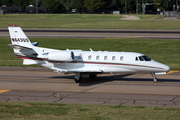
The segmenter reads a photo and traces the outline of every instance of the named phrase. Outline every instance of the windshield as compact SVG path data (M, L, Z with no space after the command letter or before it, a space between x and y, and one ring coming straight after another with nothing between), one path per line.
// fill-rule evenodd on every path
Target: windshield
M148 57L144 55L140 57L142 57L145 61L150 61L152 60Z

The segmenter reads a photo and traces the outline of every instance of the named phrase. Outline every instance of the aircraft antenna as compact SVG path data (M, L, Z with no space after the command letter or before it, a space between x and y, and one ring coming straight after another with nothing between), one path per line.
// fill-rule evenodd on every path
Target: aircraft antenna
M90 47L90 51L93 52L93 51Z

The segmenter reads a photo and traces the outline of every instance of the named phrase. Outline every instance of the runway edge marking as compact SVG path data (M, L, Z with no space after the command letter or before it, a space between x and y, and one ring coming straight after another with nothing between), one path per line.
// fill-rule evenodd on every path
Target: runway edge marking
M0 93L2 93L7 92L12 90L1 90L0 88Z
M141 38L141 36L134 36L130 37L109 37L104 39L124 39L137 38Z

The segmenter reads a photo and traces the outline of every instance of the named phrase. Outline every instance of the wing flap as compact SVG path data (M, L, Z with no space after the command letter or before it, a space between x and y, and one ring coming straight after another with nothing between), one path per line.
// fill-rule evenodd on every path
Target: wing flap
M30 65L37 64L39 63L35 60L24 59L23 61L23 65Z

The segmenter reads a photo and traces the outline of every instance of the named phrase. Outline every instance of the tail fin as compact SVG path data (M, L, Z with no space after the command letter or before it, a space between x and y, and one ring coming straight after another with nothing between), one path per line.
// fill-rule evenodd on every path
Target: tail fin
M21 56L22 58L22 56L33 57L37 56L37 54L34 50L34 47L30 41L22 30L18 25L8 25L9 32L12 44L7 45L11 47L14 49L14 52L17 57Z
M9 32L12 44L15 45L23 46L26 47L30 47L31 48L33 46L30 41L22 30L18 25L8 25Z

